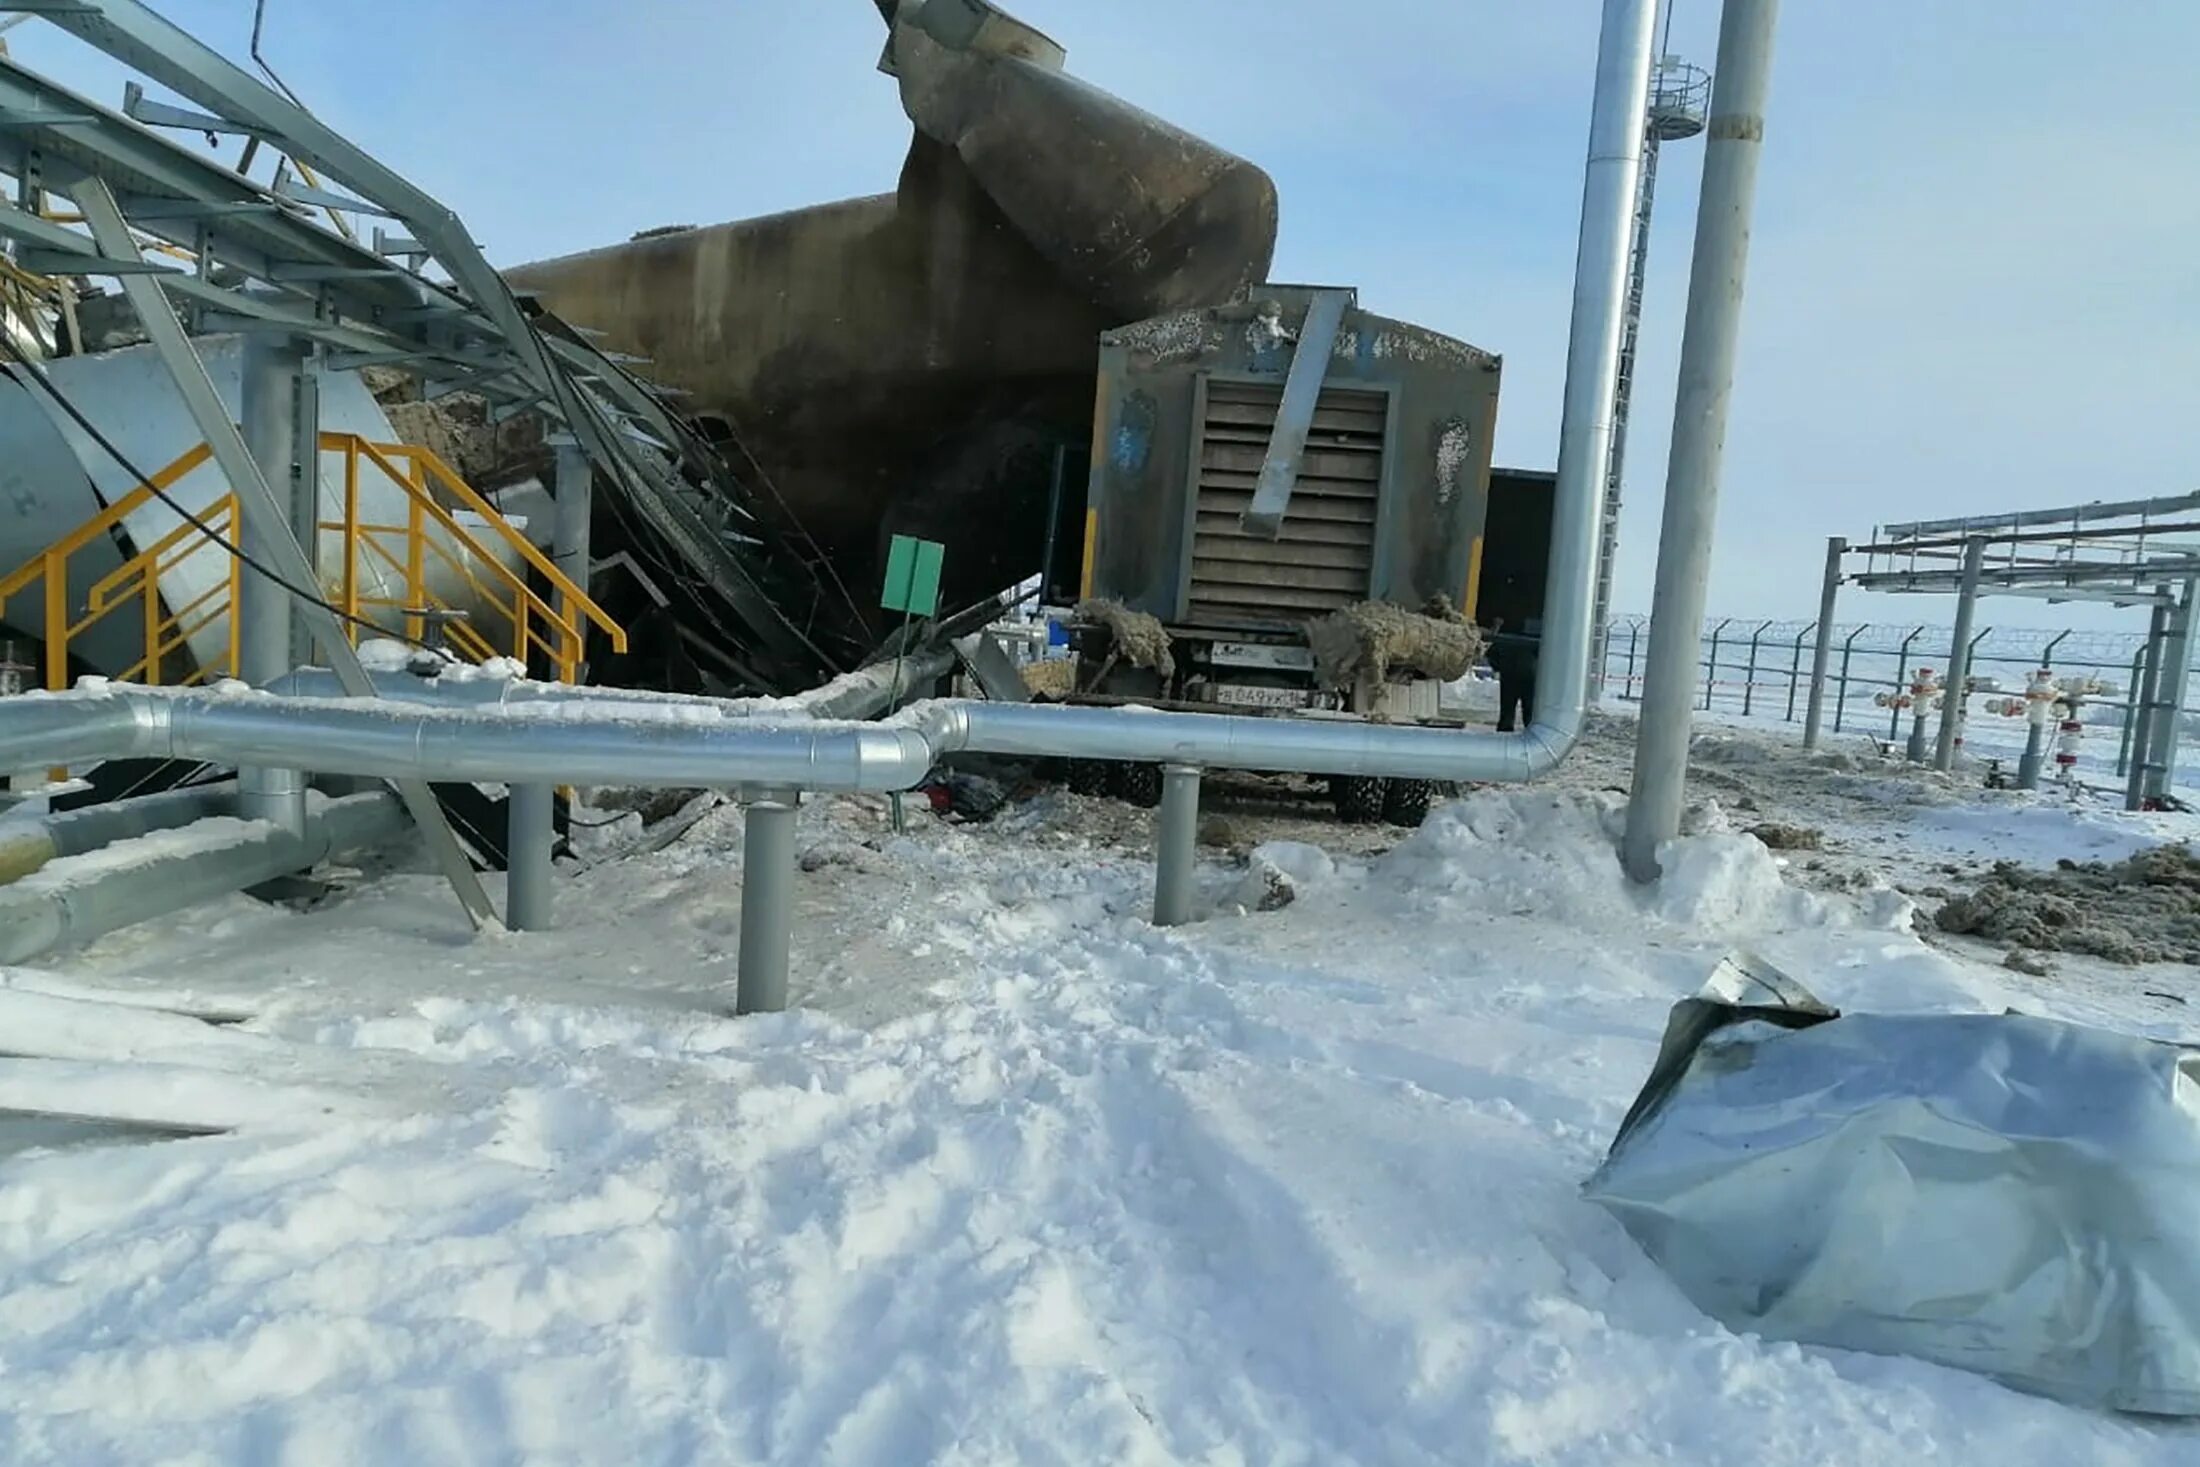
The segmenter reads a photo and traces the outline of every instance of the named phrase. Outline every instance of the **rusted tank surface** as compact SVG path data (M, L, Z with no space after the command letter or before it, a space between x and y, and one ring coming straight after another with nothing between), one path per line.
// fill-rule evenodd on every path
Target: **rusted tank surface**
M1453 338L1348 305L1335 334L1290 497L1273 538L1244 528L1315 289L1264 285L1242 302L1161 316L1103 333L1088 503L1086 592L1180 628L1285 628L1371 599L1418 611L1440 599L1469 618L1475 614L1500 372L1500 358Z
M910 532L945 541L949 598L974 599L1038 569L1054 449L1088 437L1093 403L1095 338L1104 329L1159 313L1238 299L1267 272L1277 225L1275 188L1259 169L1065 73L1062 48L981 0L905 0L892 11L885 60L916 130L895 192L746 221L671 231L509 272L564 319L603 332L605 346L649 359L644 375L683 391L682 406L736 438L755 464L765 506L780 504L858 590L874 583L887 535Z

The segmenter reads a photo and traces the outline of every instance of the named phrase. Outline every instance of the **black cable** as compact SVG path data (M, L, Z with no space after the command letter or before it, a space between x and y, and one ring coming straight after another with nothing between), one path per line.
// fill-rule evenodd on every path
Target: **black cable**
M195 513L187 509L145 474L64 394L31 362L5 333L0 333L0 346L21 370L19 374L31 380L137 483L142 484L159 501L189 524L203 539L218 546L248 569L294 598L326 610L332 617L387 639L399 641L425 651L441 652L426 642L341 609L314 592L300 588L226 538Z

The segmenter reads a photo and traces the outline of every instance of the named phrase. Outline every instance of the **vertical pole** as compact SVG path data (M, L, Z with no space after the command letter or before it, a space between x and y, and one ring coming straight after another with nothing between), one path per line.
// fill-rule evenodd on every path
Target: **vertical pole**
M1191 918L1200 772L1195 766L1171 763L1162 765L1162 798L1157 820L1156 878L1153 919L1156 926L1182 925Z
M1066 479L1067 443L1057 443L1052 460L1048 507L1043 545L1038 603L1042 607L1049 604L1049 594L1052 590L1052 574L1059 533L1061 501Z
M1638 620L1630 623L1626 664L1626 684L1623 696L1632 699L1635 695L1635 673L1638 643L1643 622Z
M1893 691L1897 699L1905 691L1907 683L1908 661L1911 647L1918 636L1922 634L1923 627L1916 627L1903 639L1898 656L1898 666L1894 680ZM1890 746L1897 736L1902 710L1897 701L1890 709L1890 725L1888 737ZM1913 753L1910 757L1914 762L1919 756Z
M2117 777L2122 778L2127 775L2132 750L2147 648L2144 642L2133 656L2126 692L2126 703L2120 732L2119 749L2115 770Z
M359 614L359 567L363 546L360 539L359 510L359 456L357 439L347 440L344 450L342 529L341 534L341 584L342 608L348 618L357 618ZM348 640L356 646L360 629L357 620L347 620L343 629Z
M1833 730L1837 734L1842 731L1853 649L1853 644L1857 637L1870 628L1870 623L1864 623L1855 628L1844 638L1840 668L1836 684Z
M289 467L288 500L293 534L316 578L309 587L315 596L327 597L325 561L321 553L320 452L320 349L301 340L293 369L292 453ZM303 603L292 602L291 665L326 665L327 654L317 655L312 622ZM280 498L285 488L281 480L272 481Z
M1829 537L1823 574L1809 693L1806 708L1803 747L1811 751L1818 746L1822 726L1824 694L1842 563L1848 546L1844 536Z
M1784 721L1794 722L1795 706L1800 684L1800 666L1801 648L1804 638L1813 634L1820 623L1813 622L1798 630L1791 644L1791 659L1788 692Z
M1718 667L1718 656L1724 631L1733 618L1723 618L1713 627L1709 640L1709 647L1705 667L1705 677L1703 699L1703 707L1706 712L1711 709Z
M745 804L744 850L737 975L737 1014L781 1011L786 1009L795 853L795 817L799 795L784 791L754 797Z
M1678 832L1685 791L1696 644L1706 596L1722 454L1732 387L1757 168L1761 149L1777 0L1727 0L1723 8L1684 333L1654 595L1647 671L1623 853L1628 874L1638 882L1657 876L1656 849Z
M2195 597L2200 583L2188 578L2172 613L2171 632L2164 651L2165 661L2159 673L2154 726L2150 735L2148 792L2157 802L2171 794L2194 639Z
M560 573L584 595L590 592L592 499L592 471L588 458L576 443L561 443L557 450L553 561ZM561 590L557 606L559 616L578 638L584 661L588 620L571 596ZM576 674L575 681L586 680L584 672Z
M2143 809L2147 786L2147 771L2153 728L2152 713L2162 672L2162 656L2169 626L2170 608L2166 586L2157 588L2155 603L2151 613L2140 678L2135 682L2127 718L2131 731L2126 791L2126 811Z
M284 522L268 527L242 515L239 539L244 554L262 566L278 565L281 547L271 543L269 533L289 535L296 516L295 464L300 356L294 344L262 334L250 332L243 337L240 427L250 457L286 512ZM237 677L254 687L266 687L295 667L293 641L294 607L291 593L263 574L243 575L231 612L238 625ZM304 835L306 781L301 770L248 766L238 771L239 811L242 818L272 822L295 835Z
M1745 674L1742 713L1746 719L1752 712L1755 679L1758 665L1759 644L1764 631L1773 623L1769 619L1760 623L1751 634Z
M507 805L507 892L505 926L514 931L547 929L551 924L554 832L554 786L547 783L511 785Z
M1933 766L1942 773L1952 770L1960 716L1965 699L1965 684L1969 674L1973 622L1986 547L1983 538L1973 538L1966 543L1949 660L1944 679L1944 692Z

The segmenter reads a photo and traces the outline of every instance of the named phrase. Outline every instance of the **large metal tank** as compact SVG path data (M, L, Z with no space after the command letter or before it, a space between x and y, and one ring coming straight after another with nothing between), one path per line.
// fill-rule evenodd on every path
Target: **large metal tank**
M753 220L671 231L509 272L567 321L604 332L604 345L649 359L644 375L683 391L682 406L741 440L790 518L817 541L851 586L874 586L886 537L911 532L946 542L946 590L953 601L990 593L1038 569L1054 450L1088 435L1094 382L1093 343L1101 329L1164 312L1236 299L1265 275L1276 235L1276 191L1260 169L1063 72L1063 48L980 0L906 0L894 7L886 61L916 131L895 192Z
M1362 310L1353 294L1334 340L1295 486L1275 539L1248 533L1238 523L1253 496L1313 288L1263 285L1244 303L1159 316L1102 335L1088 502L1085 591L1179 628L1288 627L1366 600L1420 610L1440 597L1469 618L1474 615L1500 373L1500 358L1453 338Z
M137 479L39 391L0 372L0 575L7 574L129 493ZM140 470L156 474L203 439L160 359L149 345L49 362L49 379ZM71 559L72 612L82 614L84 588L185 523L175 511L155 499L124 518L119 539L97 537ZM328 373L321 378L320 418L323 431L355 434L377 443L394 441L389 421L355 373ZM142 618L118 610L71 639L78 670L114 674L142 659ZM230 557L225 549L202 542L166 567L160 590L168 608L186 607L230 577ZM232 414L240 416L243 345L236 337L206 337L196 343L217 392ZM36 585L0 609L0 635L18 638L25 653L46 637L43 589ZM407 497L377 472L360 478L361 521L369 524L404 525ZM168 487L171 499L202 516L227 490L227 480L209 459ZM431 559L430 588L480 626L489 615L458 572ZM341 455L321 455L319 493L323 523L342 521L344 485ZM189 651L200 666L227 653L228 618L222 614L192 636ZM360 586L368 597L396 597L402 577L363 556ZM341 533L331 529L322 536L323 592L333 599L341 587ZM467 558L439 532L436 538L462 560Z

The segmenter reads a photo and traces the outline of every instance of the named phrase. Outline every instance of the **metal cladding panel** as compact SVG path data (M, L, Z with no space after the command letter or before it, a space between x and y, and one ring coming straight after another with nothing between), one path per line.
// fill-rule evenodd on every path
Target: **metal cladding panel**
M1732 1331L1876 1354L1913 1356L2095 1409L2200 1416L2200 1050L2018 1013L1836 1013L1759 961L1738 955L1722 964L1704 993L1674 1007L1656 1064L1584 1195L1610 1212L1688 1299Z
M1462 608L1486 503L1499 374L1499 359L1458 341L1352 307L1338 333L1300 478L1275 542L1234 534L1235 516L1250 499L1310 291L1268 285L1244 303L1159 317L1103 334L1090 503L1094 528L1092 592L1173 622L1288 622L1371 597L1417 608L1440 594Z

